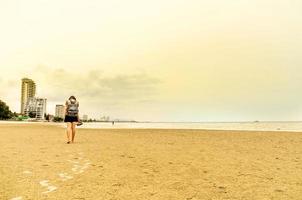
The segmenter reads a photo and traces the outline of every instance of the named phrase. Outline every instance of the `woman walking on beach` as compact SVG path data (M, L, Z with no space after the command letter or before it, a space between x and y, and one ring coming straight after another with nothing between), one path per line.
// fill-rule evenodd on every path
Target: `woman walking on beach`
M68 123L67 124L67 144L73 143L74 141L76 130L76 126L79 121L79 103L74 96L70 96L68 100L66 101L65 110L65 117L64 122Z

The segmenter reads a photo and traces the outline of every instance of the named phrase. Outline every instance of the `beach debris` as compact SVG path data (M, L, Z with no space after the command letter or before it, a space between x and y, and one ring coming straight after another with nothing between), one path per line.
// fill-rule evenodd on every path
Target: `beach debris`
M47 191L42 192L42 194L46 194L54 191L58 188L56 186L50 185L48 180L43 180L39 182L42 187L46 187L47 189Z

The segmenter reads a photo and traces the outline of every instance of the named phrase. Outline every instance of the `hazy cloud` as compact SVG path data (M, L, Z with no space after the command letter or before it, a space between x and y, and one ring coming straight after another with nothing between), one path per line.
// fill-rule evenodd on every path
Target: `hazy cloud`
M37 86L38 96L43 96L47 97L49 101L57 102L61 102L67 99L70 95L74 95L78 97L79 101L84 102L98 102L109 106L136 103L143 103L147 101L156 100L157 88L160 83L160 80L145 73L136 73L111 75L111 76L100 70L87 70L86 72L83 70L79 71L71 69L62 68L56 69L52 69L48 67L40 66L36 68L32 78L37 82Z
M302 120L301 92L302 86L302 59L301 55L302 41L302 22L301 1L296 0L286 1L257 0L251 1L224 1L220 0L206 1L143 0L123 1L79 1L71 3L66 0L58 1L40 1L32 0L22 1L12 0L0 6L1 37L0 60L0 99L4 100L16 111L20 111L20 81L22 77L32 78L37 84L37 95L48 99L48 112L53 113L55 104L64 102L69 95L76 95L80 102L82 113L99 116L103 114L125 116L136 119L149 120L189 120L193 121L206 120Z
M122 112L132 107L139 109L139 105L144 108L157 100L161 83L159 79L144 72L132 72L125 74L107 74L104 71L96 69L83 70L79 71L71 68L54 68L41 65L34 68L30 71L26 73L20 73L20 77L17 79L13 79L9 77L0 77L0 85L1 89L0 94L0 98L6 101L12 107L14 111L19 111L21 79L25 77L33 79L36 83L37 88L37 92L36 96L48 99L48 112L53 113L54 111L55 104L63 104L69 96L74 95L77 97L80 102L82 112L95 116L99 116L99 113L113 114L118 110L119 116L123 116Z

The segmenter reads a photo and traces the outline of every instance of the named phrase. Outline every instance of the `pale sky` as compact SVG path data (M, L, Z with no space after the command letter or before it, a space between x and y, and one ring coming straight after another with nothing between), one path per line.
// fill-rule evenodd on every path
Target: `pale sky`
M20 112L20 92L21 78L26 77L33 79L37 85L37 96L48 98L48 112L54 114L55 104L62 104L70 95L74 95L79 99L81 115L87 113L89 117L98 118L103 115L108 115L113 118L158 121L238 121L261 120L302 120L302 1L298 0L171 0L52 0L0 0L0 99L5 101L13 111Z

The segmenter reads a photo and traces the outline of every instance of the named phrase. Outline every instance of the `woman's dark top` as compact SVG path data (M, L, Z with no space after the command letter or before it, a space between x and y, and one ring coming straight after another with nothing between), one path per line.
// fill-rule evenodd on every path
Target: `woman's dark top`
M66 113L65 117L64 122L78 122L78 111L79 103L75 100L72 99L72 101L70 100L66 101Z

